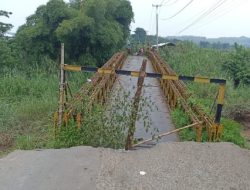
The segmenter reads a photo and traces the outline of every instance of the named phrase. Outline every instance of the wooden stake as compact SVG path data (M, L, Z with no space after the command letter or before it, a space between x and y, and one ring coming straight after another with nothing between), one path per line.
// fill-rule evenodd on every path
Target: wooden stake
M62 42L61 47L61 57L60 74L60 79L59 96L59 102L58 119L58 127L60 128L62 125L63 120L64 106L64 98L65 84L65 80L64 63L64 45Z

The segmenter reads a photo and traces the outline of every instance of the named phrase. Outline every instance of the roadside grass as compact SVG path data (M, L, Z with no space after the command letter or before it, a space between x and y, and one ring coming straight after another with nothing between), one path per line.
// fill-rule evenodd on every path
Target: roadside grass
M242 128L242 126L237 122L230 119L222 118L221 122L224 127L223 135L222 136L221 141L227 142L231 142L243 148L250 148L245 138L241 136ZM188 117L181 109L177 108L171 112L171 117L176 127L176 128L180 128L189 124L190 124L189 118ZM181 141L195 141L196 136L195 129L196 128L189 128L183 130L179 132L179 134ZM205 142L207 141L207 136L206 131L204 128L203 131L202 141Z
M247 142L245 138L241 136L242 128L242 126L237 122L230 119L223 118L222 121L223 126L224 124L224 131L221 140L227 142L233 142L235 144L239 145L241 147L248 148L248 146Z
M168 47L160 51L161 55L174 70L180 75L199 76L203 76L211 78L223 78L227 79L225 100L225 104L223 107L223 115L222 124L225 126L223 135L221 141L232 142L242 147L249 147L248 143L245 138L240 135L243 129L240 124L233 120L236 113L245 110L250 110L250 101L249 97L250 91L250 87L241 85L238 89L233 88L233 82L222 69L222 65L224 61L229 54L229 51L200 48L189 42L181 42L175 47ZM214 117L216 106L212 107L218 91L218 85L212 84L201 84L190 82L186 82L189 91L192 95L189 101L196 104L202 105L206 113ZM186 116L181 110L177 109L171 112L172 118L177 127L177 128L189 124ZM180 132L180 136L183 141L194 140L195 136L192 129L187 129Z
M0 78L0 108L0 157L12 150L19 149L25 150L49 148L65 148L75 146L83 145L107 147L118 149L124 147L125 143L126 133L131 120L131 110L132 102L128 100L129 95L124 94L121 90L116 90L120 93L112 98L111 102L118 102L109 108L100 105L96 105L90 110L87 109L88 99L84 96L84 101L76 107L84 112L84 120L81 128L77 130L75 122L72 119L67 127L62 127L60 131L55 138L54 128L52 127L53 123L53 113L57 110L58 102L58 71L55 69L48 72L43 68L27 68L27 69L12 71L5 71ZM73 95L92 75L84 73L73 73L67 73L67 75ZM146 131L151 121L147 121L149 112L138 114L138 119L143 119ZM146 99L140 102L144 105L150 106Z
M52 147L50 142L53 137L51 131L51 127L53 122L52 118L53 114L57 109L58 93L58 71L55 66L51 67L47 67L41 66L42 67L27 66L27 68L20 69L16 68L3 71L0 77L0 151L0 155L13 149L31 149ZM73 92L79 89L90 75L88 74L78 73L72 74L71 72L68 76L70 80L70 85Z
M48 74L45 72L34 70L31 76L26 73L21 72L17 73L7 72L2 76L0 78L0 108L0 134L7 134L11 137L12 141L10 147L21 148L27 149L32 147L35 148L39 148L44 146L40 139L44 138L47 134L47 127L49 123L48 120L49 117L56 108L57 80L56 74ZM11 143L9 142L2 142L2 146L10 146L3 143ZM33 143L35 138L39 138L38 142Z
M188 117L181 109L177 108L175 110L171 111L171 117L174 123L176 128L180 128L186 126L191 123L190 122ZM182 130L178 133L181 140L182 141L195 141L195 132L194 128L190 128Z

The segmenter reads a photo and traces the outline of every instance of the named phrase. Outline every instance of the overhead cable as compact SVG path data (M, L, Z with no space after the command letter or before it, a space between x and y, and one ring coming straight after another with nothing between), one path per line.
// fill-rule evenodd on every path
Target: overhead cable
M191 27L197 23L201 20L209 15L221 6L226 2L229 0L219 0L216 4L212 5L208 10L196 19L190 24L185 27L180 31L178 32L179 34L183 32Z
M188 7L194 0L190 0L185 6L173 15L170 17L163 19L164 20L168 20L173 18L178 15Z

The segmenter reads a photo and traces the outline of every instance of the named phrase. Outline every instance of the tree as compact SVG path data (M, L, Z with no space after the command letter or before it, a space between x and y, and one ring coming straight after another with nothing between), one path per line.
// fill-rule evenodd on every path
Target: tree
M232 78L234 82L234 87L236 88L238 87L240 83L245 84L250 84L250 51L242 46L239 46L236 42L235 45L235 50L230 54L229 58L223 65L223 69L227 71L230 77L232 77Z
M132 8L130 2L126 0L90 0L86 1L78 0L71 0L69 4L67 4L62 0L50 0L47 4L39 7L34 15L28 17L26 24L20 27L17 33L17 41L24 50L26 55L32 55L37 57L46 55L53 59L56 59L59 53L60 45L61 41L65 43L66 51L66 57L67 61L81 61L88 57L88 61L92 55L93 62L98 62L100 66L116 51L124 45L129 34L129 26L133 18Z
M11 44L11 40L8 40L10 39L4 37L6 33L7 32L14 26L11 24L0 22L0 70L1 72L3 70L3 66L12 66L15 64L16 60L16 56L13 52ZM1 10L0 11L0 16L8 17L13 13Z
M14 26L11 24L0 22L0 37L3 37L7 31L8 31ZM9 19L9 15L13 14L10 12L5 11L1 10L0 11L0 18L1 16L8 17Z
M71 18L73 14L66 4L63 0L50 0L47 4L42 6L38 7L35 13L27 18L26 24L25 24L18 29L16 36L17 42L21 48L22 46L24 58L26 57L31 58L38 61L41 57L46 56L50 57L51 59L55 59L58 57L60 46L60 42L57 37L55 33L56 30L62 22L63 20Z
M99 63L98 66L100 66L115 52L122 47L123 47L130 32L129 27L131 22L133 18L133 14L131 5L129 1L125 0L90 0L82 2L83 1L75 0L71 2L71 6L77 7L80 11L77 17L69 20L65 20L62 24L57 31L58 36L62 41L66 42L67 51L70 58L76 61L81 59L83 52L93 56L95 60Z
M142 28L136 28L135 30L135 34L136 40L140 43L145 43L146 38L146 34L147 35L145 30Z

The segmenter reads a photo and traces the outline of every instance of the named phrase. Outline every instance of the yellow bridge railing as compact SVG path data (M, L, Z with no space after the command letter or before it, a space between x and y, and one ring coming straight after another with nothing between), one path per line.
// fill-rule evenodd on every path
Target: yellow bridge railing
M202 129L204 126L207 130L209 141L216 141L220 139L223 129L223 127L220 122L222 109L224 102L226 80L220 79L212 79L204 77L178 76L160 57L157 53L148 50L147 55L153 66L156 73L146 73L145 71L143 77L158 78L168 104L171 109L176 108L179 104L195 126L196 134L196 141L200 142L202 139ZM73 118L77 122L77 126L80 127L82 120L82 114L79 110L75 109L82 100L84 94L90 97L89 105L90 107L96 102L103 104L105 104L116 79L117 75L126 75L136 77L140 77L141 71L133 71L121 70L123 64L126 58L126 52L121 52L115 54L102 68L68 65L64 64L63 56L62 55L60 89L59 108L58 112L56 112L54 117L55 123L54 121L55 128L59 128L63 125L67 125L69 119ZM190 96L187 92L187 87L183 81L190 81L207 84L208 83L214 83L219 84L219 89L217 99L217 110L214 118L212 118L205 113L201 108L196 105L189 105L188 100ZM67 91L68 87L65 72L68 71L72 71L95 72L95 75L91 79L91 84L83 87L74 96L70 101L66 101Z

